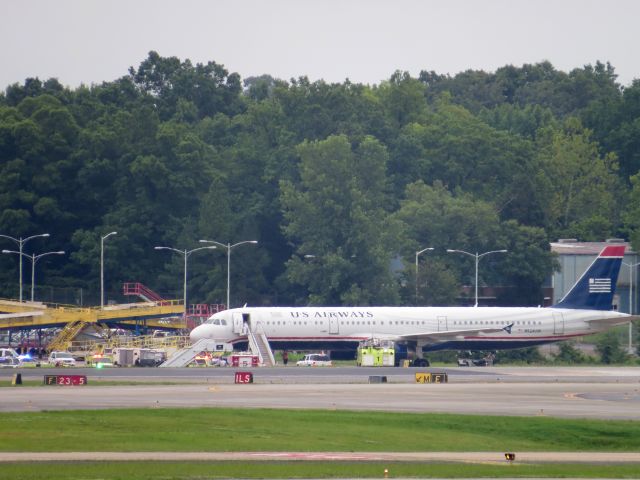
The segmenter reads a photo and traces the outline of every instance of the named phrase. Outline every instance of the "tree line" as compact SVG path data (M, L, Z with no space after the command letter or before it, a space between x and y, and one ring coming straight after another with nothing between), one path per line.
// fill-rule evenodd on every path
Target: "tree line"
M445 253L447 248L478 252L507 248L509 254L482 259L480 284L510 286L509 294L498 299L501 304L536 305L542 303L541 286L556 266L548 242L564 237L596 242L611 237L629 238L640 249L640 80L621 86L611 65L598 62L565 73L548 63L502 67L492 73L471 70L452 76L425 70L415 77L399 70L378 84L328 83L302 77L286 81L267 75L243 79L213 61L203 64L152 53L118 80L70 89L53 80L30 79L8 86L0 98L0 234L21 237L48 232L51 237L29 241L25 253L64 250L67 256L52 256L38 264L38 285L84 289L86 303L99 299L100 240L107 232L118 231L106 243L105 266L108 296L114 297L122 282L139 281L172 298L182 298L183 257L153 247L198 248L200 238L229 243L256 239L260 244L231 251L232 304L347 305L452 304L459 301L461 285L473 285L473 259ZM189 297L193 303L225 303L227 263L224 250L195 252L189 259ZM0 297L17 298L17 255L0 255ZM420 276L414 274L415 251L433 247L419 258ZM0 238L2 249L15 249L11 242Z

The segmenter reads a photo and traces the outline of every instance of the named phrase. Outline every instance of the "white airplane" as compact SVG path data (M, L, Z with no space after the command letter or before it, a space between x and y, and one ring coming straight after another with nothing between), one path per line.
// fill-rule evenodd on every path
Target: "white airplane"
M298 349L355 350L359 342L374 339L395 341L397 351L405 347L416 353L437 350L497 350L525 347L566 340L603 331L613 326L626 323L638 318L612 310L612 302L625 246L606 246L578 281L556 305L546 308L522 307L248 307L231 309L216 313L204 323L190 332L192 342L205 338L230 343L237 347L247 347L247 330L265 334L273 349ZM425 367L429 363L418 354L413 365Z

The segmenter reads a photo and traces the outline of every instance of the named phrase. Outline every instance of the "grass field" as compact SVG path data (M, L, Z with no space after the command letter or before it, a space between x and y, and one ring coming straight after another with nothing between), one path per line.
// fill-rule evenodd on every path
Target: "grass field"
M197 480L231 478L384 478L384 469L388 469L388 478L408 477L419 478L499 478L508 477L543 478L548 477L563 478L638 478L638 467L629 465L606 466L562 465L551 464L531 465L508 464L498 465L407 463L392 463L292 462L218 462L214 463L204 462L82 462L71 464L57 463L5 464L1 466L2 478L17 480L120 480L124 479L147 480Z
M627 421L575 420L540 417L490 417L457 415L363 412L250 409L144 409L61 411L0 414L0 451L305 451L333 452L371 451L609 451L613 452L640 451L640 422Z
M10 452L173 451L259 451L360 452L471 451L604 451L617 452L640 451L640 422L625 421L571 420L546 418L495 417L431 414L251 409L144 409L0 413L0 451ZM0 478L15 480L123 480L194 480L230 478L382 478L387 468L389 478L494 478L511 477L546 478L640 478L640 465L530 464L498 462L494 464L405 462L344 462L338 461L282 462L185 462L165 461L87 462L21 462L0 464Z

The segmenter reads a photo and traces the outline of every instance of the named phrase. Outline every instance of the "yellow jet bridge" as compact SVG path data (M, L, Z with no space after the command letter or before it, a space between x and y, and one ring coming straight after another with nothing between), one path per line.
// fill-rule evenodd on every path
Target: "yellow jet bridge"
M39 302L20 302L9 300L0 300L0 318L0 330L14 330L60 327L70 324L101 324L128 327L138 325L152 328L175 329L187 329L186 323L182 316L185 308L180 301L149 302L111 305L102 308L98 307L84 308L46 304Z

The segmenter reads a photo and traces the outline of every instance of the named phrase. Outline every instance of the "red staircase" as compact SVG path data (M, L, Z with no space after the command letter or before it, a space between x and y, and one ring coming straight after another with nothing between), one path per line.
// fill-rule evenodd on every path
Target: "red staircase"
M146 301L155 303L160 306L166 306L172 303L164 299L159 295L144 285L140 283L129 282L123 284L123 295L135 295L140 297Z
M225 310L226 306L223 304L192 304L189 309L189 316L204 317L209 317L217 312Z
M189 329L192 329L206 321L213 314L226 309L226 305L222 304L192 304L189 308L187 318L187 325Z

